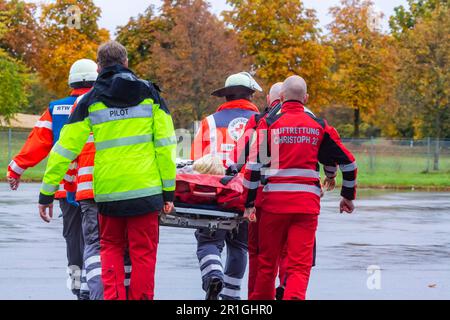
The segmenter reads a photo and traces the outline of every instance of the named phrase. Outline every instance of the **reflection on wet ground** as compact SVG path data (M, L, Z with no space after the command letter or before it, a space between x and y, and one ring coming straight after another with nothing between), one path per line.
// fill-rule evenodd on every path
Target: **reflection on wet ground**
M361 192L355 215L339 215L338 210L338 193L326 194L319 223L317 265L312 274L308 295L309 299L450 299L450 193L367 191ZM10 192L5 184L0 184L0 299L72 299L70 292L65 287L65 245L62 235L62 220L57 218L47 225L40 220L35 206L39 186L35 184L22 185L19 192ZM204 295L201 289L200 274L195 253L196 245L192 230L162 228L158 258L156 292L156 299L202 299ZM367 272L369 266L380 267L380 290L368 290L367 279L373 279ZM246 297L245 287L241 296Z

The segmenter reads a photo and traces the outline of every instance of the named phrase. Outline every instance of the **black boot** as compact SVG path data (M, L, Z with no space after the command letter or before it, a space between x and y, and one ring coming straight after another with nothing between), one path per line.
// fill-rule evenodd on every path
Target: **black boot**
M222 280L219 278L210 278L208 282L206 295L205 300L219 300L219 295L222 290L224 285Z
M283 300L285 288L282 286L281 286L276 289L276 300Z

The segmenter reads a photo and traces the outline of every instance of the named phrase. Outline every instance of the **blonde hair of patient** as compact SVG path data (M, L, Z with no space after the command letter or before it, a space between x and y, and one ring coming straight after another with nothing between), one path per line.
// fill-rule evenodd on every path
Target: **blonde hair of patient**
M205 156L195 161L193 165L193 170L201 174L220 175L225 175L225 168L224 168L222 160L216 156L208 155Z

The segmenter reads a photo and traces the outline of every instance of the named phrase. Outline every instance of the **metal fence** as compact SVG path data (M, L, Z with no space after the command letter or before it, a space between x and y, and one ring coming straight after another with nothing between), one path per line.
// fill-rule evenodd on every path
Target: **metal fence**
M450 140L440 140L428 138L419 140L405 139L386 139L343 139L344 144L356 155L358 161L359 167L370 173L385 172L426 173L438 172L445 173L450 173Z
M432 186L436 180L438 185L450 186L450 140L424 139L420 140L402 139L378 139L343 139L344 144L356 155L361 179L366 182L373 182L375 186L377 181L392 181L392 185L396 183L395 179L406 179L413 182L415 178L429 179ZM12 130L5 128L0 128L0 167L5 170L11 158L21 149L29 134L30 130ZM45 161L39 165L27 171L25 178L39 180L45 169ZM179 139L178 157L188 157L190 153L190 139ZM178 134L190 135L189 130L177 130Z

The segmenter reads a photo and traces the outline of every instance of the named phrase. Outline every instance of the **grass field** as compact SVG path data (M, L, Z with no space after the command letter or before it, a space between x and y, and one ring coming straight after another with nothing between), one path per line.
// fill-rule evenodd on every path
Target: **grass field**
M450 154L442 154L440 161L440 172L427 172L427 167L431 167L430 159L423 155L421 151L416 154L412 151L408 149L400 149L393 155L391 151L389 154L377 153L374 157L370 157L368 152L358 148L355 154L358 165L358 183L360 187L381 188L418 189L427 189L450 190ZM0 166L5 174L9 162L8 157L8 134L4 131L0 131ZM40 181L46 166L46 161L44 161L34 168L28 169L22 178L26 181ZM28 132L14 132L12 136L12 155L14 156L20 149L28 136ZM342 179L339 174L338 183ZM6 176L2 174L0 179ZM186 150L185 155L190 153ZM179 152L178 156L183 156Z
M418 189L423 188L446 189L450 189L450 157L442 157L440 163L441 170L438 172L427 172L427 157L423 156L413 156L409 155L401 156L396 156L388 155L375 157L373 164L373 169L371 169L370 161L370 157L364 154L356 154L358 166L358 182L359 186L364 187L391 188L414 188Z

